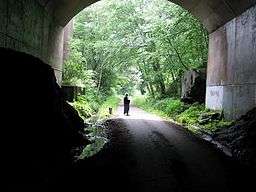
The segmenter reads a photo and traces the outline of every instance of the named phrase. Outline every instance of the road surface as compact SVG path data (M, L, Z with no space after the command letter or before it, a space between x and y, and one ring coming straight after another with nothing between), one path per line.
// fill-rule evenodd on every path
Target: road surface
M162 192L214 192L219 191L224 192L229 191L233 191L242 185L245 190L247 185L243 183L237 175L242 174L233 161L230 160L217 150L210 144L197 138L180 126L165 121L160 118L135 107L131 107L130 112L130 116L124 116L122 105L117 110L117 116L108 122L108 133L111 140L104 149L98 154L79 167L80 175L79 184L92 185L95 190L115 191ZM84 179L83 173L88 177ZM91 184L96 181L96 184Z

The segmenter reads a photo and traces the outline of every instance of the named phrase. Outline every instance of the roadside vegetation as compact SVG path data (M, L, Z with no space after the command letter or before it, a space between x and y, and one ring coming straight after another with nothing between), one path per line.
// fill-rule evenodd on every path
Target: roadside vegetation
M138 96L133 99L133 104L145 110L156 114L168 120L172 120L185 126L190 130L198 134L204 134L206 133L210 135L214 133L218 130L231 126L234 122L225 120L221 111L217 111L206 109L204 104L195 103L191 104L186 104L182 102L178 99L173 98L169 98L160 100L158 99L156 100L148 97L148 98L142 96Z
M110 108L111 108L113 113L114 113L120 102L120 97L115 95L111 95L113 96L106 97L103 101L99 102L97 102L94 100L91 101L85 98L87 97L83 96L79 96L77 100L71 103L70 103L78 112L80 116L85 122L90 123L105 119L111 116L109 109Z
M135 98L135 104L144 109L188 126L192 130L196 131L198 126L203 131L210 133L221 127L229 126L231 122L223 120L221 113L207 110L203 104L194 103L190 105L182 103L179 99L181 95L181 81L183 73L189 70L198 70L206 68L208 48L208 33L201 23L186 10L166 0L102 0L90 6L78 14L75 18L73 35L70 45L69 57L65 62L63 77L63 84L82 87L87 91L71 104L75 107L84 121L92 125L88 137L92 140L105 134L95 126L99 120L109 117L109 108L115 109L120 101L120 97L127 93L131 95L138 91L147 97ZM90 146L84 150L84 155L92 155ZM102 145L104 139L99 139L98 145Z
M208 43L208 33L199 21L188 12L180 7L166 0L104 0L90 6L77 15L74 21L74 28L73 37L70 43L70 55L65 64L63 78L63 83L69 85L76 85L85 87L88 93L90 98L100 99L115 94L119 94L123 95L126 93L132 94L137 88L143 93L147 92L152 98L158 98L179 97L180 93L180 81L183 74L186 70L205 68L207 63Z

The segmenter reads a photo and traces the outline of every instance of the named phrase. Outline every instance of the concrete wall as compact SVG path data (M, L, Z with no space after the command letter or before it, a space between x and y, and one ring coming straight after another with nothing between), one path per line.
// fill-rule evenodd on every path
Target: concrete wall
M218 28L237 16L241 14L246 10L252 6L256 4L256 0L169 0L169 1L179 5L188 10L195 16L199 19L208 30L210 32L214 31ZM48 2L54 3L55 8L54 15L58 22L63 26L64 26L78 13L83 9L88 6L100 0L48 0ZM46 1L42 0L40 1Z
M238 118L252 108L256 106L256 6L254 6L238 17L229 22L210 35L209 50L209 54L207 76L207 85L206 104L208 108L215 109L224 109L224 113L227 118L232 119Z
M56 75L59 80L61 79L62 62L63 46L63 28L54 21L53 16L53 12L50 5L46 5L43 0L39 1L29 0L1 0L0 3L0 47L4 47L16 50L30 54L40 58L46 63L50 64L55 69Z
M73 18L66 26L64 29L64 40L63 55L63 61L65 61L68 57L70 53L70 48L69 44L73 34L74 25L73 20Z
M256 100L256 90L255 86L256 82L256 69L255 64L256 58L256 19L255 0L236 0L232 1L222 0L210 0L204 1L200 0L190 1L170 0L181 5L190 11L201 20L210 32L221 26L225 23L225 25L210 35L207 89L207 97L206 102L208 107L214 109L224 109L226 117L231 118L236 118L243 114L251 108L255 106ZM59 83L61 82L63 58L64 41L64 27L76 13L97 0L0 0L0 47L4 47L28 53L40 58L55 69L55 73ZM238 17L227 23L226 22L253 5L254 6Z

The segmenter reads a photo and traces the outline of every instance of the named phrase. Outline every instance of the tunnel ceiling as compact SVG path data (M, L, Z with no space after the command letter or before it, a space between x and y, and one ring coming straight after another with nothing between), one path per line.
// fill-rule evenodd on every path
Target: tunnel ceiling
M211 32L215 30L219 27L226 23L230 20L244 12L247 9L253 5L256 4L256 0L169 0L172 2L180 5L191 12L194 15L200 19L209 32ZM44 6L48 9L53 11L54 15L56 19L60 24L60 25L65 26L69 21L72 18L83 9L88 6L98 1L99 0L37 0Z

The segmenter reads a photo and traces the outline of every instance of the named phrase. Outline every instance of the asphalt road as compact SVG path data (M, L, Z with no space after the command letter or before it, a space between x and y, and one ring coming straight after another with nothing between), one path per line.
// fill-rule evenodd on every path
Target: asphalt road
M247 173L235 162L226 157L210 144L194 136L182 127L165 121L160 118L135 107L131 107L130 112L130 116L124 116L122 106L119 106L116 117L108 121L108 134L111 140L102 151L90 159L81 166L78 166L80 172L77 186L85 182L96 190L117 191L160 192L214 192L219 191L223 192L230 191L236 191L239 187L246 191L249 187L247 177ZM80 175L86 175L86 178Z

